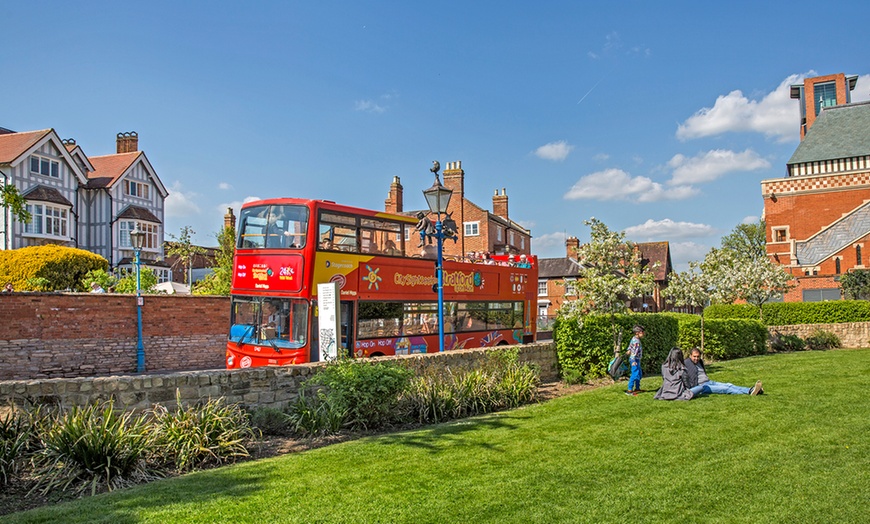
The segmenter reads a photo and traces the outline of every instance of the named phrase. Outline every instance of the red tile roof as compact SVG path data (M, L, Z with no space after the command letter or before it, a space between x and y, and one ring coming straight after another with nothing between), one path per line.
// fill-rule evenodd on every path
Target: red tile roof
M659 263L653 272L655 281L663 281L667 279L667 275L673 271L669 249L669 242L665 241L659 242L639 242L635 244L641 253L642 261L643 265Z
M0 164L9 164L13 162L21 156L25 152L51 132L51 129L34 131L4 134L0 134Z
M92 157L88 157L94 167L94 171L88 173L88 182L87 187L92 188L103 188L111 186L133 163L142 152L132 152Z

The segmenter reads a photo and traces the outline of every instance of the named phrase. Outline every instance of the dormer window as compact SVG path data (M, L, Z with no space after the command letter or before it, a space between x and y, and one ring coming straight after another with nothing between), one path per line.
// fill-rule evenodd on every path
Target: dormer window
M45 176L49 176L55 178L59 178L59 162L48 158L36 155L32 155L30 158L30 172L33 174L37 174Z
M139 198L148 199L149 197L149 185L144 183L139 182L130 180L125 181L126 194L132 196Z

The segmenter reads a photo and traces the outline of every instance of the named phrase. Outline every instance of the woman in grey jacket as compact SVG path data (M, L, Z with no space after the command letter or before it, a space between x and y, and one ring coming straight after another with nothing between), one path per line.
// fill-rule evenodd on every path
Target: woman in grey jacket
M670 352L662 367L663 386L655 394L654 399L665 400L692 400L693 394L686 385L684 358L682 351L675 346Z

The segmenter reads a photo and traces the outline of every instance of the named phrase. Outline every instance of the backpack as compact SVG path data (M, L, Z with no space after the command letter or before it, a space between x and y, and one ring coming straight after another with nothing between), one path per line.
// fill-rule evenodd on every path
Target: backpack
M618 354L609 362L607 372L613 380L617 380L627 372L627 367L624 362L622 354Z

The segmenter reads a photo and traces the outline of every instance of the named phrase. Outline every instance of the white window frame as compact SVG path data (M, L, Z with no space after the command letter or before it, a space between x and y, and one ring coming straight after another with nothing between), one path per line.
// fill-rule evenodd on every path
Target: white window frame
M143 182L132 180L125 180L125 193L130 196L146 200L150 198L150 188L149 184Z
M497 232L496 236L496 240L499 242L502 242L503 236L503 228L499 227L496 227L496 232Z
M130 237L130 232L134 230L138 224L139 230L145 233L145 241L142 250L152 252L158 252L160 247L159 242L160 225L149 222L130 220L119 220L119 247L125 249L133 249L132 243Z
M771 243L779 243L788 242L790 238L789 231L789 226L775 226L777 227L772 227L771 232ZM783 232L784 236L784 240L777 240L776 236L778 232Z
M37 201L29 202L26 205L27 211L31 213L32 219L30 222L25 224L24 235L29 236L54 239L66 240L70 240L70 223L69 218L71 214L71 208L53 203Z
M30 173L53 178L60 178L60 162L49 157L34 154L30 156L29 163ZM36 160L38 165L36 170L33 169L34 166L33 161ZM45 172L42 171L44 167Z
M576 283L577 279L572 277L573 278L565 278L564 281L565 292L565 296L576 296L575 288L572 283Z
M548 296L548 289L547 280L539 280L538 285L538 296Z
M480 234L479 221L475 221L473 222L466 222L463 224L464 228L464 236L466 237L479 236Z

